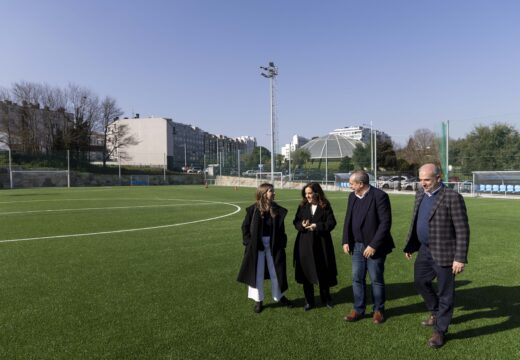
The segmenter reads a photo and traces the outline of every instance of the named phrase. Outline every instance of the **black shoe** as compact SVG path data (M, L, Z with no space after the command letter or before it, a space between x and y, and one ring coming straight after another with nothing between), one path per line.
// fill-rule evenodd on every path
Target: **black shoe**
M333 302L331 301L333 300L329 300L327 301L326 301L325 305L328 309L332 309L334 306Z
M259 302L255 302L254 308L254 312L256 313L260 313L263 309L263 302L261 301Z
M304 306L304 311L306 311L306 312L312 309L313 309L314 306L308 303L307 302Z
M294 306L294 304L284 296L280 299L279 303L283 306L287 307L288 308L293 308Z

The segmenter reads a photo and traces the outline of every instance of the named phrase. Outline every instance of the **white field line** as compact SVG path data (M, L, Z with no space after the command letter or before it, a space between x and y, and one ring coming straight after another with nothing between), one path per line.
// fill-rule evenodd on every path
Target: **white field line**
M204 222L211 221L231 216L237 213L241 210L241 207L235 204L222 202L207 202L213 204L228 205L236 208L236 210L230 213L222 215L215 217L197 220L181 223L163 225L150 227L136 228L126 229L107 231L88 233L61 235L46 236L42 237L24 238L14 239L0 240L0 243L4 243L25 241L29 241L49 239L54 239L76 237L81 237L120 233L153 230L186 225L194 224Z
M211 205L215 205L211 203L199 203L195 204L191 203L187 203L185 204L174 204L152 205L146 205L126 206L110 207L76 208L61 209L39 210L20 211L6 212L0 212L0 215L29 214L40 213L65 212L81 211L102 210L110 210L127 209L150 208L188 206Z

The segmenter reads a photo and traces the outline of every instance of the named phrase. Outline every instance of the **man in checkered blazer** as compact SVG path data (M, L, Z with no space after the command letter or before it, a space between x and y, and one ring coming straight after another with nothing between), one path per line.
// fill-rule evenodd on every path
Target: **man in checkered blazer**
M404 250L406 257L411 260L413 252L419 251L414 266L414 281L416 289L423 298L427 307L431 314L429 318L421 322L422 326L430 326L434 328L433 334L427 344L433 348L438 348L444 345L446 333L452 318L454 305L455 275L463 271L467 258L469 239L469 227L467 213L463 197L458 193L448 188L441 182L439 168L433 164L425 164L419 170L419 180L423 189L416 196L411 225ZM437 278L437 292L432 285L432 281Z

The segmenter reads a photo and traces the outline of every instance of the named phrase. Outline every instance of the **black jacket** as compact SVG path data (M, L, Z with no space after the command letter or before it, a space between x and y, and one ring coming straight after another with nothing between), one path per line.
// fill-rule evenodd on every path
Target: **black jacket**
M373 259L390 253L395 246L390 232L392 223L391 207L388 195L383 191L370 186L370 190L366 194L364 200L369 202L368 206L364 207L364 213L353 213L352 209L356 196L354 192L350 193L348 200L347 210L344 223L342 244L349 244L350 251L353 251L355 242L352 227L352 220L353 216L360 217L362 225L361 230L365 246L370 246L376 250Z
M257 209L255 203L246 209L246 215L242 225L243 243L245 247L244 255L238 276L237 281L241 282L256 288L256 273L258 253L262 235L260 213ZM286 255L285 250L287 243L287 237L284 222L287 213L286 209L273 202L272 207L276 215L273 219L273 229L270 243L270 247L281 292L287 291L288 286L286 268ZM264 279L270 279L266 265L265 270Z

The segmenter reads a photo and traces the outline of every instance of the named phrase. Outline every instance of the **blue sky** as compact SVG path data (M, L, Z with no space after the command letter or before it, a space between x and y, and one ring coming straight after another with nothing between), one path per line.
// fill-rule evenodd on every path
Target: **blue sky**
M401 145L417 128L428 128L438 132L442 121L450 120L452 137L462 137L476 125L506 122L520 128L520 0L443 0L431 1L409 0L345 0L341 1L273 0L173 0L169 1L57 0L0 0L2 19L0 23L0 86L8 88L16 81L40 82L62 87L72 83L87 87L102 97L113 96L126 113L172 117L175 121L195 125L207 131L231 136L254 135L262 145L269 145L269 81L260 76L260 67L273 60L279 68L277 100L280 144L284 144L296 133L307 137L323 135L338 127L373 123L374 127L385 131Z

